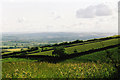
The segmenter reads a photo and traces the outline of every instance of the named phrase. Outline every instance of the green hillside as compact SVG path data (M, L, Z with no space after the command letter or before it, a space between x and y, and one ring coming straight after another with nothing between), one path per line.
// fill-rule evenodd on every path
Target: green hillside
M64 47L66 52L68 53L66 54L70 54L74 53L75 48L77 51L78 52L82 52L87 51L92 49L96 49L105 47L118 44L118 41L119 37L117 36L115 36L111 38L111 36L110 38L109 36L107 40L102 40L102 37L101 40L99 39L96 40L96 39L92 41L93 40L84 41L80 43L67 44L69 45L65 46L67 45L59 45L62 46ZM53 47L54 47L56 46L52 46L50 47L44 47L42 52L41 50L43 49L39 47L37 50L33 50L29 52L27 51L26 50L26 55L45 55L52 56L53 49L52 51ZM2 55L7 54L12 54L9 52L5 52L7 53L2 53ZM57 45L56 47L58 47Z
M118 78L118 71L120 71L120 61L119 56L120 58L119 42L118 40L120 39L119 36L112 36L114 37L110 37L104 38L94 39L83 41L77 42L77 40L72 42L66 43L65 41L64 43L51 46L44 46L36 47L29 49L21 51L12 52L6 53L2 53L3 59L1 59L3 64L2 65L2 77L5 78ZM59 47L62 46L67 54L64 56L53 56L52 53L54 51L54 47ZM76 53L75 51L76 49Z

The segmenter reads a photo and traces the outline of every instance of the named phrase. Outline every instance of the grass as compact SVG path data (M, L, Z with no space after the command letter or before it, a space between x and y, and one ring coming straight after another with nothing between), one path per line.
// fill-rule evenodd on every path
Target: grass
M89 54L78 57L72 58L73 59L68 59L62 62L63 63L70 63L68 62L75 63L79 62L77 63L82 62L91 62L91 61L95 62L100 61L98 62L103 62L107 61L106 56L106 51L105 50L103 51L96 52ZM29 59L25 58L5 58L1 60L4 62L11 62L24 61L38 61L39 59L39 61L43 58L37 58L33 59L27 58ZM112 58L116 60L120 61L120 57L119 59L120 55L119 53L120 49L119 51L118 47L114 47L116 48L107 49L107 51L110 51L108 52L113 53Z
M37 58L36 60L34 59L18 58L7 58L3 59L2 64L2 77L5 78L108 78L113 77L113 76L117 71L117 69L111 63L107 63L106 52L104 51L99 51L101 52L96 52L91 54L85 55L78 57L66 60L65 61L54 64L55 63L41 62L37 62ZM119 50L117 46L116 48L108 49L107 50L112 53L113 53L112 58L113 56L114 60L119 60L120 62L119 56L120 58L120 55L118 51ZM38 59L39 61L39 58Z
M10 52L5 52L0 55L9 54L11 54L13 52L21 51L21 48L17 48L15 49L3 49L1 50L5 51L3 50L8 51ZM23 50L27 50L27 48L23 48Z
M21 51L21 48L16 48L18 49L7 49L5 50L13 52L16 51ZM27 48L23 48L23 50L27 50Z
M20 61L24 62L22 61L27 62L34 62L38 60L34 60L23 58L5 58L3 59L2 60L3 64L5 62L22 62Z
M106 54L107 54L105 50L101 51L85 55L76 57L74 58L68 59L61 62L55 63L48 63L47 61L43 61L46 59L42 58L36 58L32 59L22 58L6 58L2 59L2 77L5 78L106 78L117 77L115 75L117 72L118 71L116 67L114 67L114 63L113 65L107 57L106 59ZM65 48L68 53L71 54L73 53L74 49L77 49L78 52L86 51L95 48L95 49L100 48L102 48L104 46L102 45L103 43L105 48L107 46L118 44L118 39L109 39L111 40L102 41L102 44L100 42L91 43L87 44L81 45L76 44L76 46ZM117 63L119 66L120 58L119 60L120 54L119 55L120 50L117 48L119 47L114 47L116 48L107 49L108 52L113 54L112 57ZM37 49L36 51L32 51L32 53L28 55L52 55L52 52L53 50L41 52L37 52L36 54Z
M67 63L68 62L69 64L69 62L73 63L82 62L91 62L91 61L95 62L99 61L100 62L108 62L108 59L106 59L106 54L107 54L105 50L103 51L101 51L90 54L81 56L80 57L76 57L71 59L69 59L63 62L64 64L64 62ZM120 49L119 51L118 47L114 47L116 48L108 49L106 50L113 54L112 57L114 60L119 61L120 61L120 57L119 59L120 55L119 53Z
M30 55L47 55L52 56L52 51L54 50L49 50L51 51L40 52L32 54L27 54Z
M118 44L118 39L109 39L111 40L102 41L102 43L101 45L101 42L98 42L86 44L82 45L78 45L80 43L76 44L77 46L69 47L65 48L66 52L69 54L75 53L74 52L75 48L78 52L82 52L87 51L91 49L93 49L102 48L103 46L102 44L104 44L104 45L104 47L112 45ZM52 51L54 50L52 50L48 51L41 52L30 54L28 52L28 55L47 55L51 56L52 55Z
M110 40L106 40L101 42L94 42L94 43L90 43L89 41L88 44L78 45L83 43L71 44L75 46L65 48L66 52L69 54L71 54L74 53L75 48L78 52L84 52L84 51L87 51L91 49L103 48L103 45L102 44L104 44L104 47L108 46L118 44L118 39L110 39ZM32 51L31 52L27 52L27 55L48 55L48 56L52 56L52 52L53 50L50 50L50 51L43 51L43 52L41 52L41 48L39 49L39 51L38 50ZM52 49L53 47L45 47L44 49ZM19 50L19 49L7 49L11 51ZM6 52L2 54L3 55L3 54L10 54L10 52ZM103 43L101 44L101 43ZM37 51L38 51L38 52ZM18 55L19 55L19 54Z
M66 51L70 54L74 53L75 48L78 52L82 52L87 51L91 49L103 48L103 44L102 46L103 43L104 45L104 47L112 45L118 44L118 39L112 39L110 40L103 41L102 40L102 45L101 43L101 42L98 42L86 44L77 46L70 47L66 48Z
M64 64L58 63L56 64L44 62L39 62L41 63L37 62L13 62L11 63L3 63L2 66L3 66L2 73L3 74L2 77L5 78L104 78L102 77L106 78L110 77L112 74L116 72L116 69L110 64L103 63L101 64L97 64L93 62L89 63L91 62L85 63L71 63L73 64L69 63Z

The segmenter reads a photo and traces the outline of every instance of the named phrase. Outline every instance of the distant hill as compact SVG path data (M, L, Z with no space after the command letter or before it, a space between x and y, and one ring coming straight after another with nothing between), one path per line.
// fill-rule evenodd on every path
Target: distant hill
M106 37L109 36L116 35L116 33L87 33L89 32L79 33L65 32L45 32L41 33L3 33L2 36L2 40L5 41L12 41L10 40L15 41L21 41L19 40L27 41L25 40L29 41L44 42L50 43L54 43L66 41L71 41L79 39L80 40L86 40L96 38Z

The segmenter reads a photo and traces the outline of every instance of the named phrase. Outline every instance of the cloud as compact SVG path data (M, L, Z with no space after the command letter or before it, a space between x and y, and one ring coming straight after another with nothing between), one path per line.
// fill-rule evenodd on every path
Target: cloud
M58 13L54 11L55 12L51 12L51 14L54 20L57 20L61 18L61 17Z
M94 18L98 16L108 16L112 14L112 12L110 8L106 5L102 4L98 4L100 5L90 6L88 6L88 7L84 9L80 9L76 11L76 17L79 18Z
M16 19L18 20L18 23L22 23L26 20L25 19L24 17Z
M90 6L85 9L79 9L76 13L76 17L79 18L94 18L95 12L95 10L93 6Z
M56 16L55 19L56 20L61 18L61 16Z
M108 6L101 4L102 5L97 5L96 8L96 16L107 16L112 14L112 12L109 8Z

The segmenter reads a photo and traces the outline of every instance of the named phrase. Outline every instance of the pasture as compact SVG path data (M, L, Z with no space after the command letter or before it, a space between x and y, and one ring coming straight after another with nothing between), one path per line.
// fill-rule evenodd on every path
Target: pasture
M112 39L108 40L99 42L91 43L79 45L79 42L78 44L74 44L74 46L65 48L66 52L69 54L75 53L74 52L75 48L78 52L82 52L87 51L91 49L95 49L104 47L112 45L114 45L118 44L118 39ZM28 53L28 55L47 55L51 56L52 55L52 51L54 50L49 50L51 51L47 51L35 53L34 52L31 54Z
M114 47L115 48L104 49L104 47L108 47L113 45L117 45L119 44L118 39L108 39L110 40L96 41L88 42L84 43L80 43L72 44L73 45L69 47L65 47L65 50L69 56L71 54L75 54L74 52L75 48L78 52L79 53L91 50L99 49L103 48L104 50L92 52L89 54L79 55L74 57L67 58L62 60L62 56L60 61L58 58L59 61L54 63L53 61L52 63L52 58L49 58L50 56L51 57L55 58L52 55L52 51L54 50L42 51L41 52L41 48L36 49L38 50L29 51L24 55L37 56L39 56L38 57L20 57L20 54L17 54L13 57L10 57L1 59L2 63L2 77L5 78L118 78L118 72L120 68L120 61L119 56L120 58L120 52L119 48L120 46ZM38 55L42 55L46 56L47 55L49 57L39 57L40 56ZM54 47L45 47L48 49L52 49ZM111 54L112 54L109 59L108 54L108 53ZM7 54L11 54L12 56L12 52ZM58 57L55 57L56 61ZM19 53L23 53L21 52L19 51ZM16 56L18 56L19 57L14 57ZM23 50L26 51L28 50ZM114 61L111 61L112 60Z

